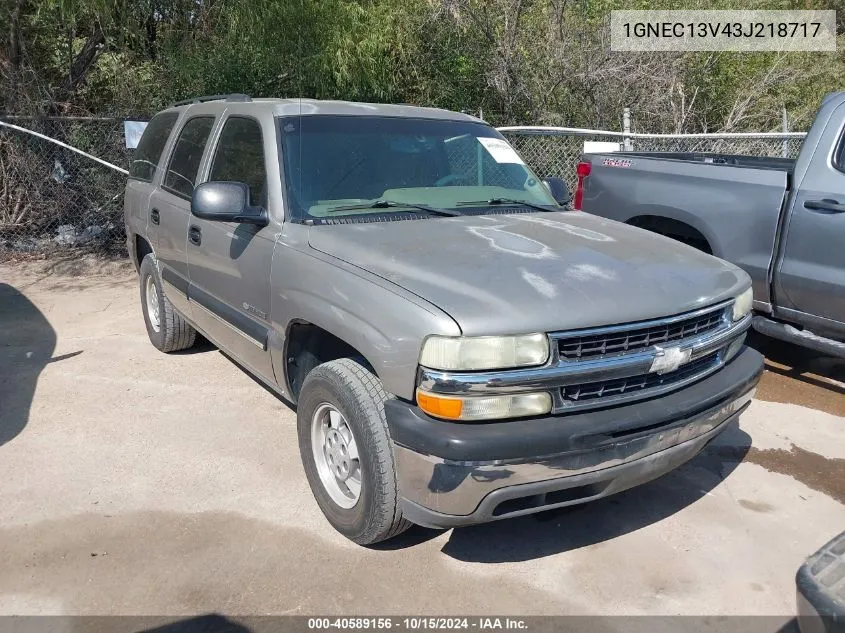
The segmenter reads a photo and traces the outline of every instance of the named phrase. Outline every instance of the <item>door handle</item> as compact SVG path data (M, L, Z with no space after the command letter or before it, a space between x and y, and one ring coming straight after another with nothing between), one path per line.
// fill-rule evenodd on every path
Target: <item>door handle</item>
M159 210L154 208L153 208L150 213L150 220L153 224L158 225L160 224L160 217Z
M201 244L201 231L199 227L195 226L191 226L189 229L189 233L188 236L191 243L198 246Z
M837 200L829 199L824 199L820 200L805 200L803 204L806 209L828 213L845 213L845 204L840 204Z

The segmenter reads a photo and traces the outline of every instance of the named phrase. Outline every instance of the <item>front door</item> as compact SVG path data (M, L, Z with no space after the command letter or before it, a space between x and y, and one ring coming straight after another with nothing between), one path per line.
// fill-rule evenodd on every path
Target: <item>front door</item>
M274 380L268 345L270 325L270 273L276 230L272 224L263 228L254 225L204 220L191 215L188 231L188 266L191 283L189 290L194 316L198 323L217 343L251 370L269 380ZM254 118L234 115L225 119L210 163L207 181L240 181L248 185L252 205L267 207L267 179L264 141L261 123Z
M822 151L825 142L828 148L834 146L836 131L832 129L821 137L819 146L795 194L786 228L785 242L779 276L779 302L784 307L845 324L845 226L845 139L840 139L836 152ZM830 120L842 120L845 109L845 104L836 110Z

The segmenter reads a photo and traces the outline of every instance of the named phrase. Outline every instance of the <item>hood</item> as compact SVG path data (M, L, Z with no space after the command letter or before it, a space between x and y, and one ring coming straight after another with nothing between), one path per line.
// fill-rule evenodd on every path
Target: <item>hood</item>
M747 274L735 266L670 239L634 227L578 212L541 213L475 216L312 226L309 231L310 247L382 277L432 303L450 315L466 335L488 335L554 331L624 323L667 316L703 307L735 296L750 284Z

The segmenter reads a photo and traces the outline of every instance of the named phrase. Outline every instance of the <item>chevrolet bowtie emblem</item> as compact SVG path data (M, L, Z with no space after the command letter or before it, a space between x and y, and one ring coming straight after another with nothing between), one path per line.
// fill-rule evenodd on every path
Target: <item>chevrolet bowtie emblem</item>
M688 349L681 350L679 347L674 347L666 348L656 347L656 354L649 371L653 373L664 374L677 370L682 365L688 362L691 356L692 350Z

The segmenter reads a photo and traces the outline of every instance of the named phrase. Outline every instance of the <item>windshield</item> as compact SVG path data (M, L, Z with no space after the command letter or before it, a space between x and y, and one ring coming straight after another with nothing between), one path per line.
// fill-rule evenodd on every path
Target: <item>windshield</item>
M497 131L483 123L409 118L318 115L279 119L288 200L298 218L346 217L363 214L385 215L412 211L402 203L442 209L455 209L460 213L471 213L490 208L488 201L515 200L538 205L557 206L544 184L532 173L513 149Z

